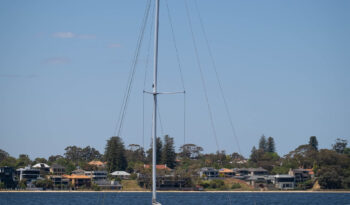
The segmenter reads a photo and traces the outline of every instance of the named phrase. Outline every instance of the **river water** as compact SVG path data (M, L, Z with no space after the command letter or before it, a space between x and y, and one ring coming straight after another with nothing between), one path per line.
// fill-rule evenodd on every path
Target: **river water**
M158 201L165 205L195 205L200 204L217 205L256 204L270 205L273 204L308 204L322 205L339 204L350 204L350 193L300 193L290 192L270 193L262 192L244 193L240 192L216 193L200 192L196 193L190 192L165 192L157 194ZM76 205L101 205L124 204L138 204L136 205L146 204L151 205L151 193L137 192L61 192L0 192L0 205L15 205L19 204L32 205Z

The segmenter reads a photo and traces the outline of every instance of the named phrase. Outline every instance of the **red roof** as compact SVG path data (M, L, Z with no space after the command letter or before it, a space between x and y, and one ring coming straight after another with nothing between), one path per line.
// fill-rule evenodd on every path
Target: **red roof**
M166 170L170 171L171 169L170 168L165 165L167 164L163 165L156 165L156 169L165 170ZM145 163L144 168L149 169L147 168L151 168L152 167L148 164L146 164Z

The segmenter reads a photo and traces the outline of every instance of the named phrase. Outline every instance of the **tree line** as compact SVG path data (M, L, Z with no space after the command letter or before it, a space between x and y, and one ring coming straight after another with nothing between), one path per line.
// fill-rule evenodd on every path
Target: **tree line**
M203 148L194 144L184 144L176 152L174 144L174 139L167 134L162 138L156 137L157 160L157 164L164 164L168 167L174 170L177 175L190 179L188 183L197 183L191 177L197 174L198 169L202 167L227 168L260 167L267 169L272 174L287 174L290 169L303 168L313 169L314 173L322 188L329 189L350 188L350 149L347 140L343 139L338 139L331 145L330 149L319 149L316 136L311 136L306 143L299 146L284 156L279 156L276 150L276 145L273 137L266 137L262 135L257 143L258 146L253 146L248 160L239 153L228 154L223 150L213 153L203 153ZM143 147L137 144L131 144L126 147L122 139L116 135L107 140L104 153L100 153L97 149L89 146L85 147L70 146L66 147L64 155L52 155L47 158L36 158L32 161L27 154L20 154L18 158L12 157L5 150L0 150L0 166L8 166L17 168L38 163L59 164L65 167L68 175L78 167L88 171L98 169L98 168L87 163L93 160L100 160L106 162L108 172L118 171L139 172L144 171L144 164L151 164L152 160L152 147L145 151Z

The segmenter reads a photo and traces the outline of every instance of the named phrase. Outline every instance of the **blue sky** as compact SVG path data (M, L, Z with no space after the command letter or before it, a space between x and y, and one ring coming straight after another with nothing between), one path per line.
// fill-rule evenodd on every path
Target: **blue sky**
M103 152L106 141L114 132L145 7L147 0L117 1L20 1L3 1L0 10L0 148L17 157L20 153L27 153L32 158L64 153L64 148L71 145L92 146ZM350 23L350 2L346 0L304 0L286 1L269 0L263 1L229 0L215 1L199 0L198 5L226 95L242 153L248 157L252 146L257 145L261 134L274 137L278 154L284 155L301 144L307 143L310 136L317 136L320 148L329 148L338 136L350 141ZM184 1L168 0L187 92L186 142L202 146L206 152L215 152L217 148L213 137L185 11ZM193 0L188 0L192 21L208 91L218 137L219 148L231 153L239 151L233 138L206 47ZM126 145L133 143L142 144L142 95L145 71L148 70L146 89L151 90L151 64L146 64L151 31L148 23L142 47L122 136ZM164 91L182 90L165 1L161 0L159 80L159 90ZM175 138L176 150L183 142L183 95L160 96L160 108L163 130L159 129L159 134L168 134ZM150 143L151 97L145 96L145 133L144 143L147 149Z

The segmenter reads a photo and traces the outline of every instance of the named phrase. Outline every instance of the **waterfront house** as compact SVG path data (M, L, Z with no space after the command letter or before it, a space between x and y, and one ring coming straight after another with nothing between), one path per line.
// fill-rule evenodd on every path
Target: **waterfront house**
M11 189L15 188L16 184L15 177L15 172L14 168L5 166L6 167L0 167L0 183L3 183L5 188L7 189Z
M237 174L235 175L242 176L247 176L250 172L248 168L234 168L233 171Z
M268 171L267 170L260 167L258 168L249 168L248 170L249 174L247 175L252 176L261 176L268 175Z
M201 178L204 178L209 180L210 179L215 179L219 177L219 173L218 170L215 169L211 167L204 167L199 170L199 174Z
M58 164L53 164L50 168L50 173L54 175L61 175L65 174L65 167L62 166Z
M284 174L282 175L274 175L273 178L273 183L274 183L276 188L283 190L288 189L294 189L295 185L295 178L296 177Z
M107 173L108 175L107 171L85 171L85 173L84 171L85 175L91 177L93 181L106 180L107 178Z
M91 185L91 177L83 175L79 175L73 174L71 175L62 175L64 179L65 178L68 179L73 188L76 189L83 187L90 187Z
M55 189L67 189L69 184L69 179L67 178L65 178L61 175L50 175L46 177L51 180L53 183Z
M307 180L311 179L311 178L309 170L300 168L301 169L290 169L288 173L290 176L294 176L295 177L295 181L296 183L303 182L307 181Z
M37 180L37 179L40 175L40 169L32 168L29 166L24 167L26 168L20 168L16 170L18 177L19 175L19 180L26 180L28 184L29 183L33 181Z
M233 169L231 169L223 168L219 170L219 176L222 177L226 177L226 178L235 176L235 171L234 173Z

